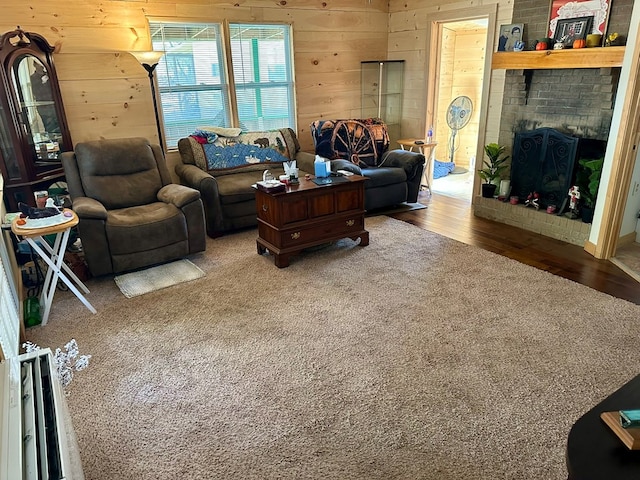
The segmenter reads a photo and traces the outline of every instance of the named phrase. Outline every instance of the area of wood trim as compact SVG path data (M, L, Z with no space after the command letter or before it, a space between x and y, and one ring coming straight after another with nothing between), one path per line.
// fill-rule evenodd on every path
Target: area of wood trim
M596 252L596 245L589 241L587 241L584 246L584 250L588 253L593 256L595 256Z
M624 45L616 47L604 47L573 49L513 52L495 52L492 56L492 69L547 69L621 67L625 49Z
M629 245L635 242L636 240L636 232L634 231L620 237L619 238L617 244L617 248L624 246Z

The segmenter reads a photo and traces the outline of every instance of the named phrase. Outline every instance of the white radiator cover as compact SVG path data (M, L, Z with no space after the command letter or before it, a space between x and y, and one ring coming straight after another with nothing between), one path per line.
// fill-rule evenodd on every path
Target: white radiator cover
M51 349L41 349L36 351L8 359L0 365L0 392L2 393L0 415L0 480L33 479L84 480L77 442L68 411L64 394L56 373Z
M0 364L0 480L59 479L84 480L77 443L61 385L58 380L52 354L50 349L42 349L18 356L19 346L20 304L9 264L9 250L5 241L5 235L0 235L0 346L4 360ZM0 220L4 219L4 206L0 200ZM3 182L0 174L0 199L2 198Z

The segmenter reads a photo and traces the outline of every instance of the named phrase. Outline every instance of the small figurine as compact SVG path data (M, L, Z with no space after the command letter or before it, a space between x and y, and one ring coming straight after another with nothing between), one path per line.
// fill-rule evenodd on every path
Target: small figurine
M578 218L578 202L581 196L578 186L572 186L569 190L568 194L570 198L569 207L570 218Z
M538 211L540 207L539 202L539 196L538 192L533 192L528 195L526 202L525 200L525 207L533 206Z

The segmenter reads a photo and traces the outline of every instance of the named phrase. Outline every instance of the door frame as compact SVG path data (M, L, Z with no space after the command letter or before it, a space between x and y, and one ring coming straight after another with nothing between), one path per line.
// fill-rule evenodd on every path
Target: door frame
M479 114L478 139L476 150L476 165L482 162L484 151L483 147L486 134L486 125L487 121L491 74L491 65L496 23L498 4L480 6L431 14L427 23L426 32L427 45L426 49L426 63L427 67L426 86L426 125L435 125L439 88L438 76L440 69L440 60L442 29L443 24L480 18L488 20L480 107ZM473 181L472 197L479 194L480 184L474 174Z
M638 113L640 109L640 35L637 35L635 45L627 45L627 49L633 48L628 85L624 94L625 101L622 107L620 127L617 133L612 157L613 161L604 199L603 211L600 219L596 245L587 240L584 250L599 259L608 259L615 255L619 239L626 208L629 191L635 167L640 130L640 119Z

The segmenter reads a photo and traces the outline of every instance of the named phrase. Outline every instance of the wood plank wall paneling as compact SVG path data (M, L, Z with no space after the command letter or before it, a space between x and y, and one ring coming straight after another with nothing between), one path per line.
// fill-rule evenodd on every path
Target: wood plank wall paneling
M436 158L441 161L454 161L457 166L469 169L471 156L475 156L479 123L479 110L482 88L482 78L484 62L484 52L486 33L485 29L477 30L454 30L444 28L441 55L441 64L438 93L439 100L435 133L435 137L439 144L436 154ZM453 99L462 95L467 96L471 99L474 108L469 123L461 130L457 132L454 151L452 158L449 144L452 136L452 132L447 123L447 116L448 106Z
M448 140L451 131L447 125L446 115L448 105L453 98L453 83L454 77L453 73L456 49L455 49L457 34L455 31L443 26L442 33L442 41L439 82L437 88L437 98L442 99L439 103L436 113L436 119L434 127L434 137L439 143L436 152L436 159L442 161L449 161L449 156Z
M480 112L480 106L482 90L482 79L485 54L486 30L461 31L455 38L455 52L453 67L452 99L460 95L467 95L473 103L473 111L469 123L457 133L454 155L454 161L457 166L469 168L471 157L476 154Z
M426 101L425 93L426 23L429 15L446 11L458 11L478 4L478 0L324 0L139 0L117 1L78 0L56 1L35 0L29 3L9 0L2 5L1 32L12 30L19 24L23 29L43 34L56 48L55 59L73 141L77 142L100 138L111 138L138 135L158 141L147 74L126 51L150 49L147 18L189 21L268 21L292 23L298 115L297 122L301 146L305 151L314 149L308 125L317 118L360 117L360 61L379 59L405 59L405 89L403 113L403 135L413 135L424 128ZM501 13L510 9L510 0L499 0ZM170 162L177 158L175 154L169 154ZM479 0L480 5L491 1Z
M436 15L440 20L445 14L457 19L463 19L468 16L468 10L480 6L498 5L496 21L497 25L510 23L513 12L513 4L511 0L460 0L389 0L389 57L405 59L405 90L403 110L403 137L421 137L425 135L428 128L426 124L427 98L427 66L428 48L427 27ZM497 141L504 83L504 72L492 72L485 138L478 141L485 143ZM446 141L449 134L442 131L441 121L437 121L437 138L440 142L436 154L439 159L447 159ZM497 45L497 32L488 32L494 40ZM467 162L472 153L466 152Z
M314 150L308 124L319 118L340 118L360 116L360 61L387 58L388 0L289 0L235 0L227 1L205 0L144 0L112 1L80 0L54 1L37 0L27 3L10 0L3 4L0 28L3 32L13 30L18 25L25 30L40 33L56 48L55 61L72 138L75 143L100 138L142 136L157 142L156 126L147 73L127 51L150 49L147 18L172 20L212 22L225 20L234 21L291 23L293 27L294 57L298 114L298 130L302 150ZM178 156L172 153L167 156L171 172Z

